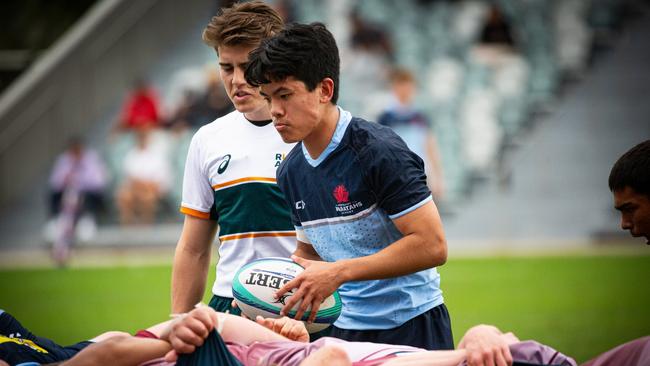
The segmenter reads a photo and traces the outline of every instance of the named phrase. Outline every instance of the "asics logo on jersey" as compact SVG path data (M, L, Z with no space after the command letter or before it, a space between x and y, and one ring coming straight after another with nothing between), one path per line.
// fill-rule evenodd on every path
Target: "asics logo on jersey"
M227 168L231 159L231 156L232 155L228 154L223 157L221 162L218 167L217 173L220 174L222 174Z
M304 209L305 207L305 202L301 200L296 202L295 203L295 207L297 210Z

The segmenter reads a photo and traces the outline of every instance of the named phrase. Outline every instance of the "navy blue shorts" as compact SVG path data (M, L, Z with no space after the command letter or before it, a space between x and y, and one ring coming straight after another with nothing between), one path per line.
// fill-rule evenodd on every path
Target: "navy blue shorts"
M405 345L422 348L429 350L449 350L454 349L454 345L450 319L446 306L442 304L418 316L409 320L397 328L382 330L351 330L338 328L334 325L329 336L349 341L382 343L386 344L401 345Z
M237 315L237 316L241 315L241 310L237 307L231 307L233 298L221 297L222 296L213 295L208 305L218 312L229 313L233 315Z
M89 341L80 342L69 346L62 346L47 338L37 336L21 325L20 322L8 313L0 310L0 359L12 365L31 361L46 364L66 360L72 357L84 348L93 343Z
M216 330L211 332L204 342L202 346L198 347L192 354L181 354L176 362L176 366L213 366L217 365L222 366L242 366L238 359L228 350L223 340Z

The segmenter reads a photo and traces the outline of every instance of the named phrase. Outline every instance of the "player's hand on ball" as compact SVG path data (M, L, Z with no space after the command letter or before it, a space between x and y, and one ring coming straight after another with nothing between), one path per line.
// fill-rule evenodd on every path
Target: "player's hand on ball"
M165 357L166 360L171 361L175 360L178 354L191 353L198 347L202 345L209 334L216 326L218 321L216 312L212 309L206 306L201 306L180 317L172 323L169 331L168 340L173 349Z
M287 283L276 292L276 299L293 289L296 289L291 297L289 297L281 311L281 315L287 315L296 304L300 304L294 319L302 319L303 314L310 309L310 315L307 321L313 322L322 303L326 298L334 293L343 282L340 275L338 264L329 262L308 260L294 255L291 259L303 267L304 271Z
M238 305L235 299L231 303L231 308L235 309L238 308ZM240 316L246 319L250 319L249 320L251 319L242 312L240 312Z
M309 334L304 324L300 321L284 317L276 319L270 318L264 318L258 315L255 322L293 341L306 342L310 342Z

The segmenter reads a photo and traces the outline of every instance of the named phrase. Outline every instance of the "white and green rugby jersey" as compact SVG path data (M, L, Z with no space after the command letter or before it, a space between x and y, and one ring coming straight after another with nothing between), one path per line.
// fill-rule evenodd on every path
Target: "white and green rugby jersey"
M295 250L296 240L294 229L290 219L290 210L276 183L276 169L294 144L284 144L272 123L257 127L245 118L242 113L235 111L199 129L193 138L189 148L184 175L181 213L204 219L218 220L220 245L216 279L212 290L215 295L232 298L232 280L235 273L241 266L255 259L272 256L288 257Z

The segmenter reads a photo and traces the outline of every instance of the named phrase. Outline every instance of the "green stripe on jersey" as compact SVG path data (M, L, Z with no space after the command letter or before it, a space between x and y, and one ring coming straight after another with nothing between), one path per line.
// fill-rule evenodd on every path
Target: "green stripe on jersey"
M289 231L294 229L290 219L290 210L280 190L276 184L250 182L214 191L214 203L218 218L220 229L219 236L262 231Z

